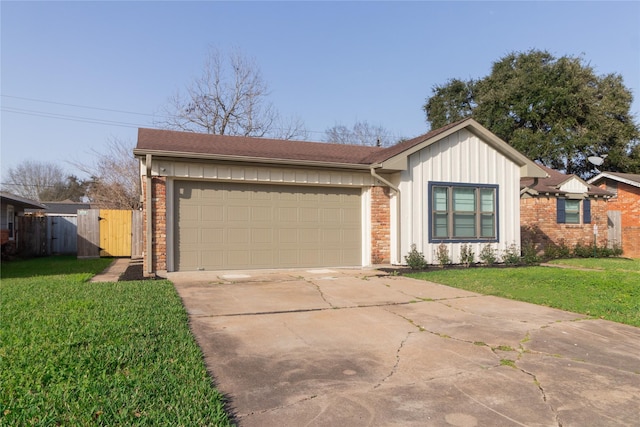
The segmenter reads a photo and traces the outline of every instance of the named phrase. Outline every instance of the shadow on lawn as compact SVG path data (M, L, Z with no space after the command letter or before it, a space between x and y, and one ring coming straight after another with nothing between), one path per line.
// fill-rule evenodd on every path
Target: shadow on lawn
M16 258L9 260L2 260L0 272L1 279L16 278L24 278L40 276L65 275L70 274L97 274L104 270L113 260L109 258L85 259L78 259L73 255L66 255L62 256L55 256L31 258Z

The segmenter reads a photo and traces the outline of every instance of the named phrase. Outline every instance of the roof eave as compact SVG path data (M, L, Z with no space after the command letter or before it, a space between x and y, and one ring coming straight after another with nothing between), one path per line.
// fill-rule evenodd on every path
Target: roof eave
M612 174L605 172L604 172L586 181L590 184L593 184L603 178L607 178L633 186L638 187L640 187L640 182L638 182L631 180Z
M520 178L545 178L549 175L531 160L489 131L473 119L467 119L457 125L419 143L396 155L385 160L380 163L380 168L384 170L396 171L407 170L408 166L408 157L412 154L425 148L465 128L480 137L486 142L499 152L520 166Z
M282 166L313 167L343 169L370 170L370 164L363 164L321 161L272 158L215 154L209 154L185 152L139 149L133 149L134 156L142 158L149 154L156 158L171 159L179 158L183 159L207 161L238 162L247 163L266 164Z

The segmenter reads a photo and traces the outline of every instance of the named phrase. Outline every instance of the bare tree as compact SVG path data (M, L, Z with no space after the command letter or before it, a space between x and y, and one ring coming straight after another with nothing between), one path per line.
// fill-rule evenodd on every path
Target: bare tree
M222 135L262 136L285 137L289 139L305 136L306 132L300 120L295 120L283 126L278 112L268 100L269 90L254 59L245 56L237 49L225 56L217 49L211 48L204 64L202 75L194 79L183 92L178 91L168 102L163 112L167 119L156 123L161 127L180 130Z
M58 186L64 186L67 175L61 167L55 163L27 160L19 164L14 168L9 168L5 179L6 183L3 189L14 194L37 201L42 201L41 197L48 191Z
M72 162L74 166L91 177L88 184L87 196L92 204L100 208L113 209L139 209L141 196L139 161L132 156L134 144L113 138L108 141L103 152L92 150L96 160L92 163Z
M388 130L381 126L372 125L365 121L358 121L350 128L344 125L336 125L325 130L325 141L334 143L355 145L376 146L388 146L393 145L396 138Z

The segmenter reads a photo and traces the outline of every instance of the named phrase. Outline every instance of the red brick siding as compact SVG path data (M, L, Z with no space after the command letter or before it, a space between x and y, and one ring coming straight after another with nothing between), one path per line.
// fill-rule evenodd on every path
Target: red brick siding
M371 201L371 260L372 264L386 264L390 263L390 189L387 187L373 187Z
M610 198L606 209L621 212L622 242L623 256L631 258L640 258L640 188L636 187L621 182L617 182L617 197ZM602 183L600 187L606 189L606 183Z
M607 204L605 199L591 199L591 224L558 224L556 206L557 201L555 197L535 197L521 199L521 212L520 217L522 246L532 241L540 251L550 244L558 245L563 243L572 248L578 242L589 246L593 241L593 224L598 225L598 246L606 246L608 235L607 216L606 212Z
M146 192L146 179L143 179L144 233L144 249L145 253L144 260L144 271L147 272L149 263L151 263L152 271L155 272L167 269L166 258L167 221L166 214L166 178L162 177L152 177L152 184L151 205L152 219L152 254L146 254L147 242L147 224L149 208L146 204L147 203Z

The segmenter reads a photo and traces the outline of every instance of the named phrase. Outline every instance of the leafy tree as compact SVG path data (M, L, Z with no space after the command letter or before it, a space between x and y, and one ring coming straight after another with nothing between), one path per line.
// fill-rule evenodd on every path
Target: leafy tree
M325 141L333 143L372 146L389 146L394 143L394 139L392 135L388 130L381 126L372 125L365 121L358 121L350 128L344 125L336 125L325 130Z
M49 162L41 162L28 160L18 164L16 167L7 169L4 188L8 191L17 195L34 200L39 201L46 200L47 192L52 193L54 188L65 188L66 184L65 181L66 173L59 165Z
M445 85L433 87L433 96L429 98L423 108L432 127L434 128L471 116L498 136L529 157L553 168L586 177L593 173L594 168L587 160L588 156L608 154L606 168L613 171L632 172L640 170L640 160L630 154L638 144L640 129L631 113L632 93L624 85L622 77L616 74L598 76L593 69L580 58L565 56L556 58L547 51L532 50L525 53L510 53L493 64L491 74L479 80L466 82L457 79L449 80Z
M178 91L168 102L164 109L166 120L156 123L165 128L222 135L234 135L262 137L267 136L286 139L298 138L303 140L308 135L301 120L296 118L284 120L268 100L269 90L255 61L236 50L225 56L219 50L210 49L202 70L202 74L187 85L183 92Z

